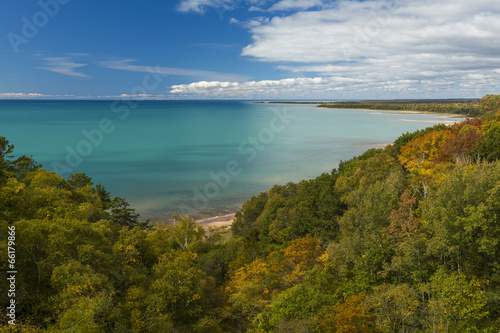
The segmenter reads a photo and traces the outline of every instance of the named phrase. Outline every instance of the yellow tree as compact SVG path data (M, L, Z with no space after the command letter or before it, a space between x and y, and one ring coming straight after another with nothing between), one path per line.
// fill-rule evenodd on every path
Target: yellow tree
M372 323L374 318L370 313L364 303L366 298L364 294L358 294L346 298L344 302L340 302L333 306L323 308L318 314L312 318L313 332L330 333L374 333L375 331L372 327Z
M283 272L285 285L292 286L300 282L305 274L316 264L318 258L322 255L323 251L319 240L316 236L307 235L306 237L291 241L289 246L283 250L282 250L284 258L283 263Z
M436 166L439 157L441 146L447 141L451 134L449 130L445 130L441 131L433 131L426 134L411 141L403 147L401 149L401 153L397 160L409 171L418 177L422 185L424 193L423 192L424 199L427 195L429 183L431 179L435 178L436 172Z
M270 304L271 296L269 288L269 281L271 278L271 272L267 263L260 258L238 269L231 277L225 290L228 295L234 311L237 317L248 324L252 323L254 319L264 308Z
M259 258L249 264L244 265L232 274L226 290L234 310L245 320L249 323L253 322L257 315L270 305L273 298L281 292L290 288L300 283L305 275L317 262L323 251L318 238L314 236L308 235L306 237L291 241L288 247L282 250L273 252L264 260Z

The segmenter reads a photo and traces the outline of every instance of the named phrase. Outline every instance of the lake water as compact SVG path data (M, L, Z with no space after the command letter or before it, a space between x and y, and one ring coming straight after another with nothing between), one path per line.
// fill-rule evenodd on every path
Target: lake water
M378 111L322 109L309 105L267 104L231 101L7 101L0 101L0 136L5 136L15 147L16 155L31 155L47 169L67 177L70 173L83 172L92 177L95 183L103 183L113 196L124 197L143 216L157 220L168 219L171 214L178 213L190 214L197 217L211 216L235 211L250 197L268 189L273 185L313 178L338 166L338 161L348 159L378 145L392 142L402 133L424 128L438 123L463 120L442 115Z

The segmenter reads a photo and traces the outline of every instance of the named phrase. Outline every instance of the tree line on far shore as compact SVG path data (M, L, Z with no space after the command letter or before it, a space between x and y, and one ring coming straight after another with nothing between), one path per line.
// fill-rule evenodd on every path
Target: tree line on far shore
M329 102L319 102L318 107L348 109L364 109L377 110L400 111L411 111L454 114L463 115L469 117L480 117L484 119L491 120L495 119L497 107L500 100L499 95L487 95L479 100L414 100L397 100L379 101L375 100L371 101L351 101Z

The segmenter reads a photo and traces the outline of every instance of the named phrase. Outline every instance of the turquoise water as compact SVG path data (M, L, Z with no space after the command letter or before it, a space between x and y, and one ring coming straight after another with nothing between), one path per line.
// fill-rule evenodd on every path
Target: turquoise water
M320 109L310 105L260 104L232 101L147 101L134 103L122 101L0 101L0 136L5 136L13 144L17 155L30 154L47 169L58 172L66 177L73 172L84 172L93 178L95 183L103 183L114 196L124 197L144 216L154 220L165 219L174 213L185 213L200 217L235 211L250 197L268 189L273 185L313 178L336 167L339 161L348 159L378 145L391 142L404 132L423 128L442 122L462 120L441 115L355 110Z

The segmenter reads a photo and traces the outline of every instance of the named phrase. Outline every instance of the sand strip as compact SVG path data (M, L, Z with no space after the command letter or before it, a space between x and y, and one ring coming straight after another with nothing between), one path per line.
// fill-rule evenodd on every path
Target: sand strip
M230 226L233 222L235 216L234 212L233 214L229 214L221 216L217 216L205 219L199 220L198 219L197 223L203 226L210 227L217 227Z

